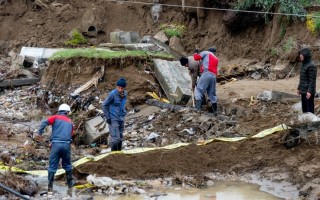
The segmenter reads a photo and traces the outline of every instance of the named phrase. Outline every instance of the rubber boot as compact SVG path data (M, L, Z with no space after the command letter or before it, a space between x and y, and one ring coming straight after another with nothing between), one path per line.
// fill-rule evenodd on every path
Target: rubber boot
M195 108L200 111L202 110L202 101L200 100L196 100L195 104Z
M121 141L117 143L119 144L118 145L117 150L120 151L122 150L122 141Z
M66 171L67 184L69 188L73 187L75 183L74 183L72 175L72 170L68 171Z
M114 144L111 146L111 151L118 151L118 143Z
M52 192L53 191L53 187L54 177L55 173L51 172L48 172L48 192Z
M213 103L212 106L213 113L216 117L217 115L217 103Z

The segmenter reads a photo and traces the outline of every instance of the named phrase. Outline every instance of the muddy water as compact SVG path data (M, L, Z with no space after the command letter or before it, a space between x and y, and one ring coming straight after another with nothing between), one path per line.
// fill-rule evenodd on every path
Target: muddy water
M149 192L148 196L135 195L119 196L107 196L97 195L93 198L96 200L106 200L104 199L113 200L151 200L155 199L160 200L249 200L276 200L281 199L270 194L263 192L259 191L259 186L245 183L237 181L227 181L225 182L216 183L213 187L206 189L202 190L198 189L180 189L178 188L166 191L159 191Z

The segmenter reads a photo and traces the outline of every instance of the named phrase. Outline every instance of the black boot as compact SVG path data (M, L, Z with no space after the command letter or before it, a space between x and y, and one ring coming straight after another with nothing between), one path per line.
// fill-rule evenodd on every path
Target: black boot
M118 143L114 144L111 146L111 151L118 151Z
M72 175L72 170L68 171L66 171L67 183L67 184L69 188L73 187L75 183L74 183Z
M48 192L52 192L53 191L53 187L54 177L55 173L51 172L48 172Z
M217 103L213 103L212 106L213 113L216 117L217 115Z
M195 107L196 109L201 111L202 109L202 101L200 100L196 100L195 105Z
M118 142L118 143L117 147L118 145L117 150L120 151L122 150L122 141Z

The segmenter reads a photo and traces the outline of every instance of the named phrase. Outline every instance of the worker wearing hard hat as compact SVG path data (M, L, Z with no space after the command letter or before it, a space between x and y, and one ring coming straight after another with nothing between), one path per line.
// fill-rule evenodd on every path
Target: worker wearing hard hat
M50 138L51 146L48 171L48 192L52 192L53 188L54 176L58 168L59 162L62 158L62 167L65 169L67 178L67 183L69 187L73 187L74 183L72 179L72 175L71 152L71 145L73 133L74 130L72 121L68 117L70 110L70 106L66 104L60 104L57 115L54 115L42 121L39 128L38 135L34 138L37 140L43 140L42 136L45 128L49 125L53 126L52 127L52 133Z

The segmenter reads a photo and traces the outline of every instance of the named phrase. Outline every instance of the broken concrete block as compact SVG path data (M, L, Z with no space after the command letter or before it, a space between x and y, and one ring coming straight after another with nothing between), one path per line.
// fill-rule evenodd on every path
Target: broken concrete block
M154 67L155 75L166 95L171 103L177 103L188 102L191 96L191 78L189 74L188 69L180 65L181 64L177 61L169 61L158 59L154 59Z
M116 32L112 32L110 33L110 37L111 43L120 44L126 44L135 43L139 43L139 33L135 32L127 32L120 31Z
M28 47L22 47L21 52L20 50L20 55L22 56L26 56L34 58L38 58L47 60L55 53L64 49L59 48L46 48Z
M169 40L165 33L162 31L158 32L155 36L154 34L154 38L158 40L163 43L166 43L167 44Z
M265 91L261 92L259 95L258 93L257 99L259 99L265 101L270 101L272 98L272 92L270 91Z
M99 142L107 144L107 137L109 132L109 128L107 123L105 121L101 116L98 116L86 122L85 125L86 136L85 143L89 145L93 143ZM105 141L100 141L100 140L104 140Z
M319 117L312 113L308 112L309 113L303 113L298 116L298 118L299 122L303 123L310 122L320 121L320 117Z
M272 91L272 100L276 100L287 99L299 99L300 97L300 96L293 94L291 94L283 92L276 91Z
M260 80L262 78L261 73L257 72L255 72L251 75L251 79L252 78L256 80Z
M257 98L258 99L265 101L266 101L275 100L273 101L288 99L299 99L299 96L283 92L275 91L264 91L258 95Z

